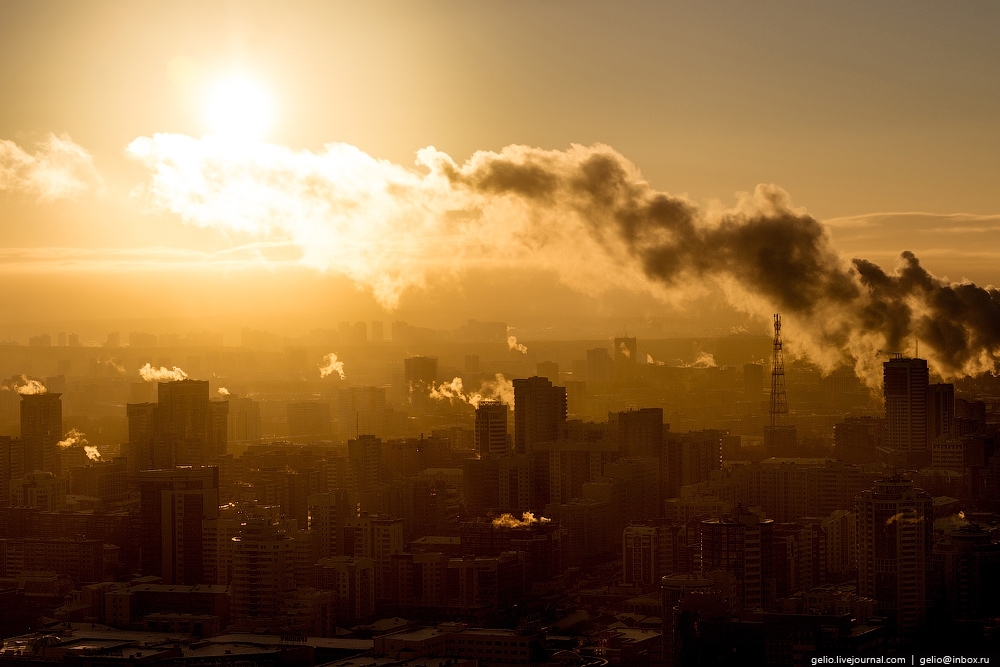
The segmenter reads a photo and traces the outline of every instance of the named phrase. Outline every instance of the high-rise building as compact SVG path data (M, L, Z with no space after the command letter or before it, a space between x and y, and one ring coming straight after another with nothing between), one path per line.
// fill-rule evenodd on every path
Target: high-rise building
M332 438L333 432L330 404L324 401L299 401L286 403L288 429L289 437L296 442L305 442L322 440Z
M951 619L966 620L996 616L1000 611L1000 544L994 543L988 530L977 524L971 524L954 529L934 545L933 552L934 579L939 598Z
M890 360L883 363L883 391L885 402L886 446L904 455L913 463L925 463L929 455L927 409L929 374L926 359L906 358L897 353Z
M260 403L249 398L231 397L227 401L229 405L227 442L239 446L246 446L259 443L261 439L261 424Z
M348 518L344 523L344 555L356 558L371 558L374 562L376 599L384 599L388 597L388 586L392 555L403 553L403 519L380 515L368 515Z
M163 577L164 583L190 585L203 583L204 573L203 535L205 522L217 519L219 515L219 473L217 467L192 467L184 466L171 469L147 470L139 472L141 526L141 565L143 574Z
M607 348L595 348L587 351L587 375L586 380L589 382L610 382L613 378L613 368L612 359Z
M10 484L11 480L23 477L25 473L24 448L22 440L6 436L0 436L0 507L10 505Z
M209 381L185 380L158 383L157 429L162 437L173 442L177 465L201 464L209 453L210 445L211 420L209 404Z
M425 412L429 405L429 391L437 379L437 358L431 357L416 356L404 359L404 381L408 391L408 397L415 410L419 412Z
M62 438L62 406L60 393L22 394L20 408L21 439L24 450L24 469L26 473L38 470L50 471L57 476L61 473L61 460L58 443Z
M741 605L745 609L767 608L774 600L770 598L775 587L772 556L773 522L739 505L730 517L701 521L701 531L702 572L706 574L716 571L730 572L736 577Z
M644 408L637 410L630 410L618 413L618 438L619 450L623 456L652 458L659 457L663 444L663 433L664 429L662 408Z
M338 390L338 434L341 439L356 438L363 435L382 435L385 428L386 414L386 393L384 387L352 387Z
M749 402L755 407L759 406L763 399L763 386L764 368L763 364L755 363L743 365L743 400Z
M930 384L928 388L927 411L928 445L932 445L939 438L949 439L957 435L954 430L955 418L955 393L953 384L939 383L941 384Z
M924 622L927 606L927 581L933 541L933 526L932 503L930 496L914 486L911 480L896 477L875 482L874 488L862 492L857 502L858 594L875 600L878 612L894 619L897 631L901 634L913 632Z
M249 517L240 527L239 534L233 538L233 574L231 588L231 613L233 624L241 628L272 625L277 619L286 595L295 588L290 552L292 540L268 519L259 517Z
M509 450L507 430L509 409L502 401L482 400L476 408L475 425L475 444L477 452L481 455L506 456Z
M514 413L514 452L519 455L525 455L529 458L531 467L531 507L540 510L550 502L549 491L550 458L548 451L535 451L538 444L557 440L567 417L566 391L564 387L553 386L548 379L537 376L513 381L515 406Z

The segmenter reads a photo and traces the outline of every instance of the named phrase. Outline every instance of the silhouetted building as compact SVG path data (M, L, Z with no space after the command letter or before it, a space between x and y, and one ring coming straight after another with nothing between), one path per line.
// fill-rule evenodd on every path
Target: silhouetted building
M203 539L204 522L217 519L219 514L219 475L217 467L177 467L172 469L146 470L139 473L142 548L141 561L143 575L161 576L164 583L189 584L203 583L204 574Z
M39 470L51 472L57 476L61 474L61 460L58 443L63 438L62 405L59 393L22 394L20 410L21 439L24 452L24 472Z
M331 439L333 433L330 404L322 401L289 402L286 407L287 413L288 432L293 441L311 441L327 439Z
M618 413L618 439L619 449L622 455L628 457L636 457L655 458L659 457L663 446L663 433L664 429L662 408L642 408Z
M883 363L883 391L885 402L886 434L886 446L904 455L914 464L926 464L929 458L928 427L928 369L926 359L905 358L896 353L889 361Z
M529 456L531 471L531 507L541 509L549 502L549 473L550 465L548 452L536 451L537 445L558 439L567 414L566 391L564 387L553 386L547 378L535 377L514 380L514 454Z
M773 603L775 586L772 555L773 522L739 505L730 517L703 521L701 530L702 572L707 574L717 570L734 574L739 587L738 598L743 609L767 608Z
M928 443L932 445L937 440L941 438L947 439L955 436L955 405L954 384L929 384L928 388L927 411Z
M475 427L475 443L476 451L481 455L489 454L498 457L507 455L509 451L508 436L507 432L509 411L507 405L500 401L482 400L476 408Z
M862 492L858 499L857 539L858 557L858 595L875 599L878 612L894 619L897 631L901 634L911 633L919 628L925 619L927 600L927 584L933 539L933 520L931 498L921 490L913 487L912 481L896 477L876 482L875 488Z
M953 529L933 547L933 567L936 599L945 609L949 618L955 620L969 620L996 616L1000 611L1000 545L992 541L990 532L978 525L972 524Z

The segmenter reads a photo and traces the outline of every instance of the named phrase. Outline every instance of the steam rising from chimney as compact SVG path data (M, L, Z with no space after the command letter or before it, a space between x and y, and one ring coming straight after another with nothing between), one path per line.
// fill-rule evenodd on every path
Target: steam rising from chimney
M176 366L171 369L162 366L158 368L152 367L150 363L146 363L138 372L144 381L149 382L159 382L178 381L187 379L187 375L183 370Z
M513 382L506 379L504 375L498 373L493 380L488 380L483 382L478 392L465 393L463 379L456 376L452 381L431 387L429 395L433 400L448 401L453 404L457 400L468 404L475 408L484 400L495 400L500 401L513 408Z
M229 390L225 387L220 387L217 389L217 393L221 396L230 396L230 394Z
M521 520L516 519L511 513L504 513L493 519L492 523L493 527L501 527L512 528L525 527L537 523L547 523L551 521L550 519L543 517L536 518L532 512L523 512Z
M507 340L508 346L510 350L515 350L523 354L526 354L528 350L526 346L522 344L518 343L516 336L510 335Z
M57 443L58 447L65 449L73 447L82 447L87 457L92 461L103 461L102 457L97 447L91 446L86 438L85 434L74 428L65 434L64 439Z
M19 395L35 395L47 393L47 389L41 381L29 378L25 375L21 375L20 382L15 381L14 388ZM10 389L6 385L3 389Z
M643 291L668 302L705 290L706 281L718 284L736 309L765 319L781 311L794 352L805 353L827 370L849 360L860 376L876 386L881 380L881 350L897 350L915 337L935 370L947 377L996 369L1000 357L1000 293L995 288L950 282L926 272L912 253L903 252L901 265L890 272L860 258L847 262L834 251L826 227L793 204L788 194L775 185L760 185L727 210L704 211L688 199L653 189L630 161L607 145L574 146L562 151L510 145L498 152L479 151L462 164L432 147L417 152L418 171L373 158L353 146L332 143L317 153L252 142L236 147L216 139L162 134L135 139L127 150L153 172L149 192L153 203L195 225L216 227L298 246L305 266L340 272L369 289L386 308L396 308L403 293L472 267L526 267L550 271L568 285L588 295L623 289Z
M335 372L338 374L341 380L347 379L344 369L344 363L338 360L337 354L331 352L323 357L323 363L319 369L321 378L325 378Z

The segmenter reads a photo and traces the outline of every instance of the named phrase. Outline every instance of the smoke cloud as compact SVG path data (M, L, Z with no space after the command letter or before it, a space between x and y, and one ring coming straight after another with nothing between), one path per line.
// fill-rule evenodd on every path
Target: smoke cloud
M834 250L826 227L793 203L787 193L775 185L760 185L726 210L703 210L690 200L653 189L630 161L607 145L575 146L559 151L511 145L497 152L479 151L462 164L432 147L418 151L416 171L374 158L352 146L329 143L322 152L298 151L268 144L234 144L215 138L161 134L134 140L127 151L152 171L147 192L155 206L176 213L192 224L299 246L304 265L343 273L367 288L386 308L396 308L403 293L474 267L528 267L550 271L570 287L589 295L616 289L642 290L666 302L704 292L709 281L719 285L735 308L768 321L773 312L783 313L789 352L807 355L827 369L848 361L862 378L877 386L885 352L901 350L916 337L934 369L946 377L995 369L1000 358L1000 295L995 288L951 282L928 273L912 253L904 252L899 267L888 271L860 258L846 262Z
M153 367L150 363L146 363L138 372L144 381L149 382L161 382L178 381L187 379L188 375L183 370L176 366L171 369L164 367Z
M512 336L508 336L507 342L510 350L515 350L520 353L526 354L528 350L526 346L522 344L518 343L516 336L510 335Z
M688 367L699 368L714 368L718 366L712 353L700 352L695 361L690 364L684 364Z
M21 395L30 395L43 394L47 393L47 389L41 381L29 378L25 375L21 375L19 380L15 380L9 384L4 384L2 389L8 391L12 389Z
M220 387L217 389L217 393L221 396L226 396L226 397L230 396L230 391L225 387Z
M464 402L476 408L482 400L491 400L500 401L513 408L514 393L512 381L506 379L504 375L498 373L493 380L484 381L477 392L465 393L463 379L455 376L452 381L431 387L429 395L432 399L449 402L453 404L457 401Z
M321 378L325 378L335 372L338 374L341 380L346 379L346 376L343 362L338 360L337 354L331 352L323 357L323 362L319 369Z
M35 196L41 203L58 199L73 198L100 187L101 180L93 164L93 160L88 152L65 135L50 134L47 139L37 144L35 153L29 153L10 140L0 140L0 191L16 192Z
M511 513L504 513L493 519L492 524L495 527L517 528L529 526L536 523L547 523L551 521L550 519L543 517L536 518L532 512L523 512L521 520L516 519Z
M73 447L81 447L84 451L87 457L92 461L103 461L102 457L97 447L91 446L86 438L85 434L74 428L65 434L64 439L57 443L58 447L65 449Z

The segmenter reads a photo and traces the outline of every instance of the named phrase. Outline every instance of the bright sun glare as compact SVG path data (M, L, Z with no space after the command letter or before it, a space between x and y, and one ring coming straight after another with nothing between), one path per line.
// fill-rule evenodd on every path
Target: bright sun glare
M220 136L236 139L257 139L266 129L271 117L271 105L268 96L262 87L250 78L234 77L221 82L211 92L208 101L207 112L209 124L212 132Z

